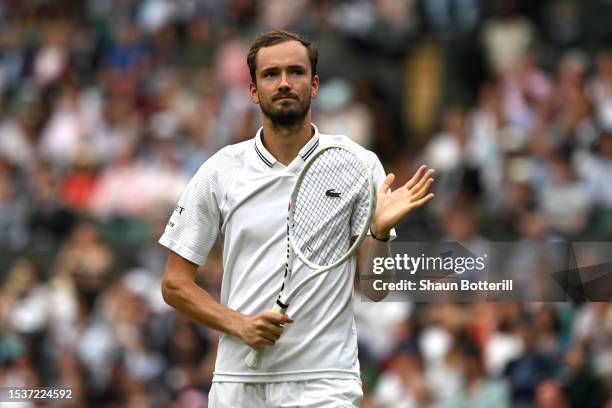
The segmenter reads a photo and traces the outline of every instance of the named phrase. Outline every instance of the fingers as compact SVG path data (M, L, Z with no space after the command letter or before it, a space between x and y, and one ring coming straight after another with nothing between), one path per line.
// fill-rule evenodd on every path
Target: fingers
M273 343L273 344L280 338L280 334L282 334L282 328L280 333L275 333L269 330L262 330L261 335L260 333L261 337Z
M393 173L389 173L386 177L385 179L382 183L378 191L379 194L385 194L390 188L390 187L395 179L395 175Z
M420 179L413 186L409 188L412 194L418 194L418 193L428 182L430 185L433 180L432 178L434 171L433 169L429 169L426 173L422 174Z
M435 194L431 193L426 196L420 199L415 201L413 204L414 204L414 207L419 207L423 205L433 198Z
M414 189L418 188L420 184L421 185L419 189L412 193L413 194L413 198L418 200L419 199L425 195L433 182L433 178L429 177L431 178L423 179L426 181L423 183L419 183L419 185L415 186Z
M405 185L406 189L410 189L416 184L417 184L422 177L427 167L426 165L421 165L413 176Z
M254 348L266 347L270 347L275 345L275 341L266 338L262 336L262 337L257 338L254 342L250 343L249 345Z
M277 325L283 325L289 323L293 323L293 319L289 316L286 314L281 313L277 312L267 311L268 312L263 312L259 314L259 316Z
M289 323L293 323L293 319L287 315L281 313L268 311L260 313L253 317L250 332L250 340L246 343L253 347L273 346L283 333L283 325Z
M276 337L275 340L282 334L283 330L283 326L281 326L268 322L266 322L264 327L264 331L265 330L270 333Z
M255 323L252 332L252 340L249 344L254 347L269 346L273 346L280 337L283 331L282 327L275 325L262 319L258 319Z

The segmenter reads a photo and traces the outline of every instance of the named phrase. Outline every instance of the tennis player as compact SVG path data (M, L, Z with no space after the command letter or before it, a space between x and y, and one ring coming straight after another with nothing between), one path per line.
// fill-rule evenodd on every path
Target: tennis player
M389 254L388 240L394 236L393 227L411 210L424 204L434 196L428 192L434 172L422 166L406 184L391 193L394 174L386 175L376 155L357 145L345 136L321 134L311 122L310 101L317 96L319 81L316 71L318 53L316 47L296 34L284 31L274 31L258 36L249 50L247 61L251 76L250 97L263 113L263 125L253 139L223 148L202 165L182 195L160 240L170 250L162 284L162 294L168 304L199 323L221 332L209 404L210 408L333 407L358 407L362 397L352 299L355 270L358 263L362 283L360 290L377 301L385 294L375 292L366 277L372 274L372 257ZM370 231L359 251L358 257L313 281L292 301L288 315L267 311L274 305L286 263L286 226L287 204L298 173L306 160L319 148L329 144L342 144L351 148L376 170L377 204ZM219 303L194 282L197 267L204 263L211 248L220 234L222 240L224 273ZM244 361L251 348L268 346L266 363L258 371L247 368ZM306 268L293 273L307 273Z

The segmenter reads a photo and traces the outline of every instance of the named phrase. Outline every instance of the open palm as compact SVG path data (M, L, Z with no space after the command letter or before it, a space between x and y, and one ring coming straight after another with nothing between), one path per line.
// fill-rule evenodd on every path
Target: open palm
M407 215L410 211L423 205L433 198L434 194L428 192L433 180L434 169L427 170L427 165L421 165L411 179L402 186L394 191L389 190L395 178L395 174L391 173L386 177L377 193L377 204L371 227L372 232L376 237L385 238L389 236L390 230L400 222L403 217Z

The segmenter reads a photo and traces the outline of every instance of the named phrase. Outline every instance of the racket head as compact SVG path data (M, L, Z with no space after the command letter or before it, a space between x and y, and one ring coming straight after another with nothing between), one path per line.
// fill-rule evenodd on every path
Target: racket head
M367 234L376 205L376 191L372 175L373 171L370 167L357 153L344 145L329 145L322 148L312 155L301 170L291 195L288 221L289 241L295 255L310 268L318 270L322 269L329 270L343 263L353 255Z

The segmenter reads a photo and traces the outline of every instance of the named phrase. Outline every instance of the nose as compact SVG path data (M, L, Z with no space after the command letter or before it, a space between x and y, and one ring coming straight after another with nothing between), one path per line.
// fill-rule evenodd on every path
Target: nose
M278 86L279 90L286 90L291 88L291 87L288 81L288 75L284 72L282 72L280 76L280 81Z

